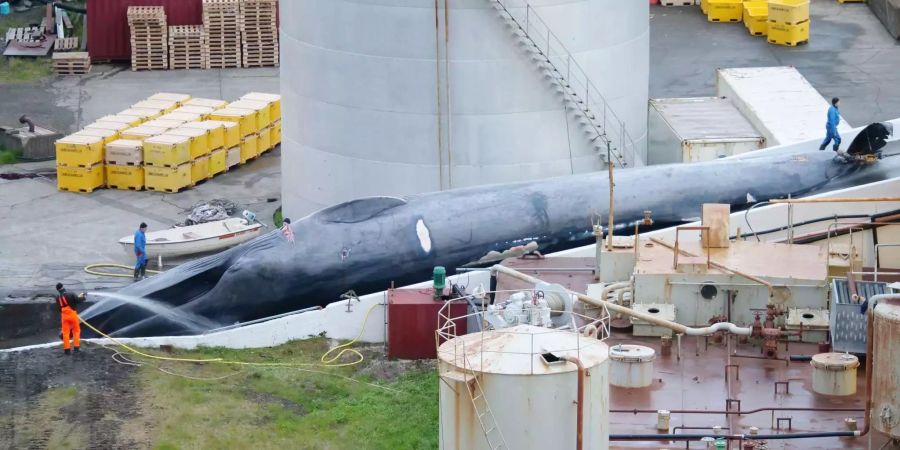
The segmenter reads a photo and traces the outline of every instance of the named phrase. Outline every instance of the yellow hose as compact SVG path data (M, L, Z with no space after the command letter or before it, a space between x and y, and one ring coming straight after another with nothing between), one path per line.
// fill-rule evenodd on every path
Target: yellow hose
M87 273L98 276L116 277L127 278L132 278L133 274L125 274L119 273L98 271L93 269L104 267L119 268L129 270L133 270L133 267L121 264L107 263L96 263L84 267L84 271ZM161 273L159 271L147 269L146 271L155 274Z
M320 359L321 363L263 363L223 360L222 358L198 359L167 357L149 354L136 349L116 339L101 331L83 319L79 317L79 321L95 332L132 353L149 358L159 360L198 363L215 363L232 365L253 366L284 367L344 367L356 365L364 361L364 356L358 351L347 347L357 342L365 330L370 315L376 306L382 306L379 304L373 304L366 313L360 332L351 341L333 348L324 353ZM357 356L357 360L346 363L333 363L342 357L346 353L351 353ZM328 358L329 354L339 349L342 349L335 356Z

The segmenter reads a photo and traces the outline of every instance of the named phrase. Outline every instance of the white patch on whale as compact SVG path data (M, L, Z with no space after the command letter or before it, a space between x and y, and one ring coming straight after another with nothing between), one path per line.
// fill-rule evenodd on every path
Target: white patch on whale
M432 245L430 237L430 232L422 219L419 219L416 224L416 232L421 246L425 253L430 253Z

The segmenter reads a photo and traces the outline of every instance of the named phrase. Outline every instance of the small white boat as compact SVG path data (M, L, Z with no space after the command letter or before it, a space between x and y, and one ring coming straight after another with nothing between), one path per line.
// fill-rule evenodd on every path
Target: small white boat
M231 247L259 236L263 225L257 222L251 223L241 218L229 218L222 220L195 225L146 232L146 249L149 258L181 256L216 251ZM134 257L134 239L133 234L122 238L118 241L129 256Z

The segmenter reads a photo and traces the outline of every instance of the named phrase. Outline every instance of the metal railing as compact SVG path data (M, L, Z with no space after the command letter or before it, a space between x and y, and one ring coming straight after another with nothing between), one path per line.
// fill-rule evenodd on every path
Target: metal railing
M591 140L599 139L605 144L608 156L616 161L621 168L630 164L634 165L639 159L636 147L624 124L610 107L608 102L590 79L585 71L559 38L526 0L491 0L499 10L505 14L530 42L562 88L566 96L580 111L596 135Z
M546 328L542 333L524 333L506 329L492 330L491 333L506 333L528 335L531 341L530 351L526 352L485 350L486 305L482 304L481 310L461 315L451 315L451 305L458 303L469 305L468 297L461 297L447 300L438 313L438 321L435 337L438 358L446 360L459 372L466 384L465 388L473 407L473 411L480 424L489 448L497 450L509 448L498 422L488 401L488 395L478 377L484 368L485 352L490 357L499 354L511 354L529 358L531 366L529 373L534 374L534 360L547 352L563 353L572 351L580 358L583 340L585 346L598 340L604 340L610 336L610 313L604 306L597 317L590 317L569 311L550 311L571 314L573 330L565 330ZM535 347L534 338L536 334L571 332L577 336L576 345L572 348L555 348ZM471 334L479 334L477 350L471 351L467 348L465 339L461 339L457 329L457 322L466 322L473 317L480 319L481 325L480 330ZM521 292L530 292L535 297L540 290L536 289L489 291L483 294ZM441 344L449 341L453 343L441 350ZM585 324L578 326L575 322L576 317ZM478 408L479 401L483 403L484 407ZM478 362L473 362L476 357Z

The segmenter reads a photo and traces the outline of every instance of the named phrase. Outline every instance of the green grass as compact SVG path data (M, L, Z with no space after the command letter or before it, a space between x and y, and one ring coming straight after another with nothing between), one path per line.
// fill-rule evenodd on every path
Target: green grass
M12 164L16 163L18 159L16 153L3 147L0 147L0 165L5 164Z
M438 380L434 369L421 368L408 370L389 382L373 379L372 368L380 364L396 364L379 360L372 367L368 361L356 366L343 368L305 367L326 373L312 373L292 368L223 366L218 364L164 363L165 369L194 377L230 376L222 380L200 381L163 374L154 367L143 366L138 375L145 397L141 403L143 412L153 427L154 449L197 448L236 449L240 448L367 449L437 449L438 412L437 407ZM320 355L329 348L324 338L289 343L275 348L255 350L202 349L188 352L176 352L176 356L192 358L222 358L228 360L264 362L318 363ZM366 384L353 382L341 377L377 383L400 391L391 392Z
M283 222L283 217L282 208L280 205L275 211L273 217L273 222L275 226L275 227L279 228L282 226Z
M49 57L22 57L0 58L0 83L20 83L37 81L52 75L52 61ZM0 16L0 36L5 36L9 28L26 26L40 23L45 11L43 5L34 1L35 6L27 12L23 13L14 12L7 16ZM73 23L73 28L67 31L67 36L77 36L81 40L84 23L82 14L68 13ZM83 2L68 3L73 6L83 6Z

